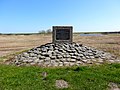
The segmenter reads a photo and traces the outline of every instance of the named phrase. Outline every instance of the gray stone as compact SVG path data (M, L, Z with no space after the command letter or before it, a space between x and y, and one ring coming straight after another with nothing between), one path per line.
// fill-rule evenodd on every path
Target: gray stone
M84 56L80 58L84 59L83 60L87 58Z
M37 63L34 62L30 63L30 65L37 65L35 64Z
M35 54L34 55L33 57L37 57L39 55Z
M21 63L17 60L15 60L14 63L18 65Z
M72 62L69 63L70 66L74 66L76 64Z
M90 59L94 62L98 61L95 59L94 59Z
M42 55L37 55L38 58L42 57L40 56Z
M51 60L50 57L46 57L45 60L46 61L50 61Z
M69 52L67 53L71 53L73 51L69 49L65 51Z
M59 60L63 62L67 61L66 58L62 58L62 59Z
M71 59L76 59L78 57L76 56L71 56Z
M114 63L116 61L112 60L109 60L110 63Z
M39 59L36 57L31 58L34 60Z
M74 52L74 56L78 56L80 55L76 52L75 54Z
M60 51L56 50L55 49L55 53L58 53Z
M79 61L75 62L78 64L82 64L84 62Z
M82 47L82 51L85 52L86 50L86 48L84 47Z
M39 59L34 60L35 63L38 63L39 61Z
M72 59L69 57L65 59L67 60L66 61L68 62Z
M64 45L68 51L69 48L70 49L69 45Z
M90 54L92 54L92 50L89 49L88 52Z
M53 64L57 62L55 60L51 60L51 64Z
M58 51L60 49L57 47L55 47L55 50Z
M65 49L64 51L63 49L63 53L66 53Z
M88 53L89 56L93 56L93 53Z
M34 57L36 55L33 53L28 54L32 57Z
M29 54L25 52L26 53L23 53L24 58L25 57L29 57Z
M96 58L93 56L92 56L88 56L92 59Z
M38 51L34 51L34 54L40 55L38 54L42 53Z
M63 57L60 55L55 56L58 58L56 59L61 59Z
M34 61L35 60L30 59L26 61L29 63L30 63Z
M46 61L46 62L43 63L48 66L50 63L50 61Z
M120 60L115 60L115 62L120 63Z
M76 61L76 59L72 59L69 61L74 62Z
M80 57L81 57L85 56L82 54L77 55Z
M55 66L57 67L59 64L60 63L55 62L54 65Z
M86 59L90 59L90 56L86 56Z
M43 55L41 56L49 57L49 54L45 52L41 53Z
M37 65L42 67L43 65L43 63L37 63Z
M73 53L68 53L72 56L75 54Z
M93 56L96 58L99 58L99 55L98 54Z
M58 88L62 89L67 88L69 87L67 86L69 86L67 82L63 80L56 80L55 86Z
M66 54L63 54L63 58L66 58Z
M55 51L50 50L52 51L49 51L46 53L51 54Z
M107 85L109 86L108 90L120 90L120 87L119 89L118 84L111 82Z
M41 49L42 52L46 52L47 51L46 47L42 48Z
M70 58L71 57L68 53L66 56L66 58Z
M87 60L87 62L85 63L89 64L93 64L92 60Z
M63 62L59 62L59 66L63 66Z
M106 57L101 57L102 59L106 59Z
M78 56L78 57L75 59L79 61L83 59L82 58Z
M76 51L77 50L72 50L72 53L75 53Z
M56 56L51 56L50 58L52 59L56 59Z
M43 60L39 60L38 63L43 63L45 61Z
M82 51L82 48L80 47L78 47L78 52Z
M63 52L65 50L61 49L58 49L58 51Z
M40 59L45 59L45 56L41 56Z
M87 61L87 59L82 60L85 64Z
M27 59L25 57L22 57L18 58L18 61L21 61Z
M103 63L104 62L103 59L98 59L98 63Z
M69 66L69 62L64 62L64 66Z

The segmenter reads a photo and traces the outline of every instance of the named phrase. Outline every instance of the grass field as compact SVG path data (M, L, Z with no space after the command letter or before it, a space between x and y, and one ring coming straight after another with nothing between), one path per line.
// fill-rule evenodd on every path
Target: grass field
M105 64L107 65L95 66L85 66L77 67L53 68L41 68L33 66L31 67L20 67L1 65L0 68L0 90L60 90L56 88L55 83L56 80L64 80L68 82L69 86L67 89L62 89L65 90L106 90L109 88L108 85L110 82L118 84L119 87L120 81L120 64L110 64L112 65ZM43 80L42 72L47 72L47 76L45 80Z
M62 79L68 82L69 86L67 89L62 89L65 90L107 90L108 88L108 84L112 82L118 84L118 87L120 87L120 64L108 64L97 66L86 66L74 67L54 68L41 68L36 66L26 67L19 67L0 64L0 90L60 90L56 88L55 83L56 80ZM11 60L14 56L31 48L39 46L46 43L52 42L52 39L50 34L46 35L41 34L39 35L0 35L0 63L4 63L5 60ZM89 46L108 52L115 55L119 58L120 58L120 34L113 35L95 36L81 36L78 34L74 34L73 39L74 42L81 43L85 45ZM45 80L43 80L42 73L43 72L47 72L48 74Z

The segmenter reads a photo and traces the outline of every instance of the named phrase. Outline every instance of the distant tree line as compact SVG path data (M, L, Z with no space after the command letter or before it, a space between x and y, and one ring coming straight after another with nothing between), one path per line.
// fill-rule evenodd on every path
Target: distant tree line
M40 29L39 34L51 34L52 33L51 29L46 29L48 30L41 30Z
M41 30L37 32L39 33L0 33L0 35L31 35L44 34L51 34L52 33L51 29L46 29L48 30Z
M120 34L120 31L115 31L117 32L102 32L102 34Z

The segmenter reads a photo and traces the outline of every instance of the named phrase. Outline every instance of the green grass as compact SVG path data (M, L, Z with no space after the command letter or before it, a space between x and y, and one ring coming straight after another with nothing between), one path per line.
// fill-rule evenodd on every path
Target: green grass
M0 65L0 90L60 90L55 87L55 81L61 79L62 79L68 82L69 86L69 88L62 90L106 90L108 87L109 82L113 82L119 84L120 84L120 64L104 64L106 65L94 66L87 66L73 67L55 68L41 68L36 66L24 67L9 66L5 65ZM43 80L42 72L47 72L48 74L45 80Z

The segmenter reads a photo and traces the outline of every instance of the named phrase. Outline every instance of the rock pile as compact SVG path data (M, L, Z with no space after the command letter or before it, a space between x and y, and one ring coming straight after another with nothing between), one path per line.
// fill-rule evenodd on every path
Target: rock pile
M114 60L114 56L113 56L110 54L102 51L96 50L96 49L85 46L81 45L83 44L73 43L54 43L56 44L50 43L46 43L48 44L42 45L40 46L32 49L17 56L15 58L12 62L12 64L18 65L19 66L24 65L28 66L26 65L37 65L46 67L57 66L69 66L85 64L100 64L105 62L109 62L113 63L114 62L118 62Z

